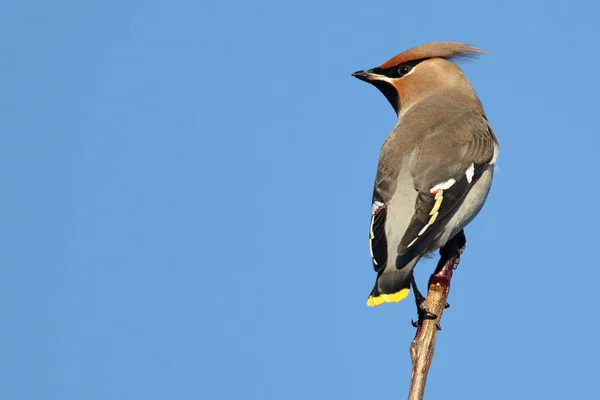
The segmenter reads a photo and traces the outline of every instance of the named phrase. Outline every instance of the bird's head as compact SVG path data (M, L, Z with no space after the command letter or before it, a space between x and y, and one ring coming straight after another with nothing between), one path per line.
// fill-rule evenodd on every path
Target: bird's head
M481 54L486 54L483 50L464 44L456 42L432 42L412 48L395 56L378 67L353 73L354 77L372 84L382 92L395 110L399 115L401 107L407 107L429 95L438 91L450 89L472 92L472 88L460 69L452 60L463 58L471 58Z

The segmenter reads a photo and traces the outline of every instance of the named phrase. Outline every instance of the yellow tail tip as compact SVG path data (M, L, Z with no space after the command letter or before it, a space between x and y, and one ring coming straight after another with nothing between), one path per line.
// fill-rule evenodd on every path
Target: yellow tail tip
M371 307L375 307L387 302L398 302L406 298L410 292L410 288L404 288L398 292L391 294L382 294L375 297L370 295L367 301L367 305Z

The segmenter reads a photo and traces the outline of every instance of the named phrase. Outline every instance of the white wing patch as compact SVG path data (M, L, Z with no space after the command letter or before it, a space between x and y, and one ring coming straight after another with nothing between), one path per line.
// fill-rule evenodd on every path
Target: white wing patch
M374 234L373 229L375 216L377 212L380 208L384 206L384 203L378 201L374 201L372 205L372 216L370 226L370 240L374 239ZM371 250L371 254L373 257L372 248Z
M385 204L383 203L378 201L374 201L372 205L372 216L374 216L377 210Z
M468 183L471 183L474 175L474 164L471 164L471 165L467 170L465 174L467 179Z
M369 240L369 248L371 257L374 264L374 265L378 265L378 264L374 257L372 246L372 240Z
M432 194L436 194L438 191L442 190L446 190L456 183L456 179L452 178L447 181L438 184L431 188L430 191Z
M378 210L379 210L386 205L385 204L379 201L373 201L372 206L372 216L370 226L370 233L369 248L371 257L373 261L374 265L378 265L378 264L374 257L372 245L372 240L375 238L373 230L375 220L375 216Z

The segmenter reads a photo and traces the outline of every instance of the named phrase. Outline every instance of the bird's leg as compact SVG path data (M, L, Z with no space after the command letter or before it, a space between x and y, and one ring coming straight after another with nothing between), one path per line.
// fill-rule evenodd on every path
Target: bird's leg
M461 230L440 249L440 259L438 263L438 267L432 276L433 279L436 275L445 276L448 272L451 277L451 272L457 268L460 261L460 255L463 253L466 246L466 237L463 230ZM419 318L417 323L412 322L413 326L419 327L425 319L436 319L438 316L430 312L427 306L425 298L418 289L415 281L414 274L411 274L411 285L413 289ZM437 323L437 328L441 331L441 325ZM450 306L447 302L444 308L449 308Z
M440 249L440 253L441 257L440 264L447 262L451 262L453 270L457 268L460 262L460 256L464 251L466 247L466 237L463 229L448 241L448 243Z
M415 299L417 309L418 317L418 322L411 321L412 325L416 327L422 324L425 319L434 319L438 316L430 312L426 303L426 299L418 289L414 275L414 273L411 273L411 284L413 291Z
M421 309L421 305L426 299L419 290L416 284L416 279L415 281L414 273L411 273L411 285L413 290L417 308Z
M440 259L437 268L430 278L429 285L433 282L443 285L449 285L453 271L457 268L460 261L460 255L463 253L466 246L466 238L463 230L462 230L449 240L440 250ZM441 326L438 321L436 324L438 330L441 330ZM444 307L449 309L450 305L447 302Z

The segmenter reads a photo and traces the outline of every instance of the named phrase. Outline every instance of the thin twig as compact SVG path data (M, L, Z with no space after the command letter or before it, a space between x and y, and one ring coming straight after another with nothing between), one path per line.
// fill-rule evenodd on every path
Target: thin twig
M410 348L412 363L412 370L410 390L408 400L419 400L423 399L427 376L433 357L437 331L441 328L440 321L446 305L450 287L450 283L456 264L456 256L449 258L442 256L434 273L430 278L428 288L428 293L426 301L427 307L431 314L438 316L435 318L423 318L419 320L416 334Z

